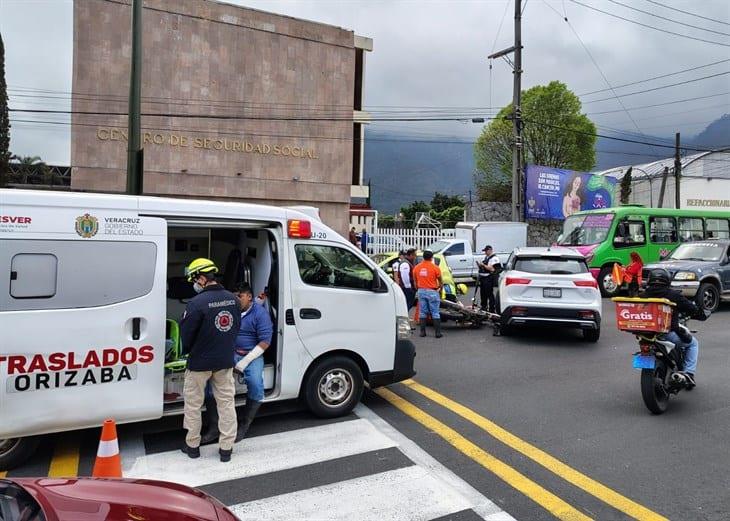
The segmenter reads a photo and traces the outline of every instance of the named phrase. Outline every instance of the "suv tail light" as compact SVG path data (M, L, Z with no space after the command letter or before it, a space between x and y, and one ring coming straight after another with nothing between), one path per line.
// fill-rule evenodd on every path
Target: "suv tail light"
M574 285L580 287L591 287L597 289L598 289L598 285L596 280L594 279L590 279L592 280L579 280L573 281Z
M584 319L590 320L594 319L595 315L593 311L589 310L583 310L578 312L578 314L579 318Z
M532 279L525 278L511 277L507 277L504 283L508 286L514 284L522 285L526 285L530 284L531 280Z
M511 312L512 316L526 316L528 313L528 309L529 308L516 306L511 308Z

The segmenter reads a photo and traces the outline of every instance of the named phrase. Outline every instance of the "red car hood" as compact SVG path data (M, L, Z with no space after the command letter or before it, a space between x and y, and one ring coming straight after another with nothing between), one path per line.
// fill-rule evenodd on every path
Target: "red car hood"
M110 479L88 478L60 479L54 478L12 478L11 480L24 488L41 504L49 521L168 521L233 519L226 516L221 503L200 491L186 486L174 483L140 479ZM218 513L224 514L219 519Z

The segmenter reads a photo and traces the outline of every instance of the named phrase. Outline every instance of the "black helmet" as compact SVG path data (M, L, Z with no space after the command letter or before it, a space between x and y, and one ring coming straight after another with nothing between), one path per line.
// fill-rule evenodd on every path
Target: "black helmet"
M671 281L671 277L667 270L662 268L660 268L651 270L648 280L648 286L669 286Z

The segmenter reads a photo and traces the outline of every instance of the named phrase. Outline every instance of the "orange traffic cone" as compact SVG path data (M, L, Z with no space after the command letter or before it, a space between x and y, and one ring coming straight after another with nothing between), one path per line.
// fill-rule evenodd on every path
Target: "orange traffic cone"
M103 422L101 437L96 458L92 473L92 477L122 478L121 460L118 443L115 421L112 419L108 419Z

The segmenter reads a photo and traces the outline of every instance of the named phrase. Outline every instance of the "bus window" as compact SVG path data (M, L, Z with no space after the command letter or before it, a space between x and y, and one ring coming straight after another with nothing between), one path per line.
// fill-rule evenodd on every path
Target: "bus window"
M726 239L730 238L730 223L728 219L712 218L706 218L706 238Z
M695 241L704 239L703 226L702 218L685 218L681 217L679 220L679 237L681 242Z
M620 222L617 226L613 242L614 246L618 248L627 247L634 247L646 244L646 240L645 225L643 221L630 221L626 220Z
M671 244L677 242L677 235L676 222L673 217L650 217L650 238L652 243L659 244Z

